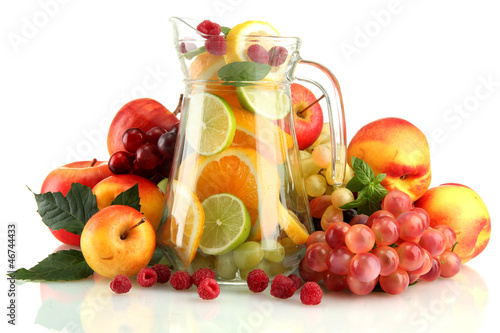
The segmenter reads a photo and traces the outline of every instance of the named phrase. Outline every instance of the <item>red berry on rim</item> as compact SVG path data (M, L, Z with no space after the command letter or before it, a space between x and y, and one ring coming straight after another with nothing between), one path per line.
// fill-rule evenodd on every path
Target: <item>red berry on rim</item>
M202 299L207 300L211 300L217 298L220 293L220 288L218 284L215 280L216 279L208 278L204 278L200 283L197 289L198 294Z
M321 289L317 282L306 282L302 288L300 292L300 298L302 303L308 305L316 305L320 303L322 299L323 294Z
M288 53L287 49L281 46L273 46L269 51L269 60L268 64L272 66L279 66L283 64L286 60L288 55Z
M177 271L172 274L172 275L170 279L170 283L174 289L179 290L189 289L192 285L192 279L190 275L185 271Z
M247 50L247 54L251 61L259 63L266 64L269 62L269 54L267 50L262 46L258 44L253 44L249 46Z
M254 269L248 274L247 279L247 283L249 290L250 290L255 293L259 293L263 291L267 288L269 282L269 278L268 277L264 271L260 269Z
M281 274L277 274L274 278L271 284L271 295L277 298L284 299L290 298L295 293L296 289L294 281L290 278Z
M204 20L197 26L197 30L206 35L219 35L221 32L221 27L219 24L212 22L209 20Z
M215 273L212 269L206 268L201 268L199 269L193 273L192 278L193 284L198 287L201 282L206 278L210 278L214 279L216 278L216 274Z
M169 281L171 274L169 267L163 264L155 264L155 265L151 267L156 271L158 278L157 282L161 284L167 283Z
M126 293L130 290L132 286L131 281L127 276L123 275L116 275L114 279L111 281L110 285L110 289L114 292L118 294L121 294Z
M154 269L145 267L147 268L145 268L141 269L137 276L137 280L139 284L143 287L150 287L154 285L157 281L158 277L156 272Z
M208 36L206 42L205 40L205 45L207 52L213 55L218 55L220 56L226 54L227 48L224 36Z

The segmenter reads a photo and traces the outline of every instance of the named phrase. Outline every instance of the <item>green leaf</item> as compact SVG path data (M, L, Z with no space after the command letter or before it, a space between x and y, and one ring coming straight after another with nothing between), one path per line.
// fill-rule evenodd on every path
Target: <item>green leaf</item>
M220 68L217 73L218 77L222 80L227 81L259 81L265 78L271 69L271 65L259 63L247 61L242 62L236 62L230 63Z
M23 268L19 269L7 275L18 280L34 280L57 281L65 281L78 280L89 277L94 272L86 262L81 251L71 249L69 250L61 250L55 253L51 254L46 258L33 267L27 270Z
M374 184L380 184L383 180L384 178L385 180L386 175L385 173L381 173L381 174L376 175L373 181Z
M224 35L228 35L228 34L231 29L231 28L225 26L221 26L221 31Z
M353 170L356 176L361 183L366 186L369 185L370 182L374 180L374 173L368 164L361 159L353 156L352 158L352 162Z
M352 209L365 205L368 200L366 197L362 196L357 196L359 197L355 200L345 204L339 207L341 209Z
M365 185L362 184L357 177L354 177L347 183L346 188L349 189L352 193L361 191L364 187Z
M202 46L190 51L182 55L181 58L184 57L188 60L190 60L202 53L206 52L206 47L204 46Z
M374 190L372 195L371 198L374 202L378 202L380 203L385 196L386 196L388 192L386 188L379 184L375 184L377 185L374 185Z
M139 211L141 207L140 203L139 190L139 185L137 182L136 184L127 190L121 193L112 201L111 205L125 205L133 208Z
M38 212L45 224L53 230L65 229L70 232L80 236L88 219L98 211L96 198L90 187L77 183L73 183L70 189L64 197L61 192L49 192L41 194L34 194L38 207Z

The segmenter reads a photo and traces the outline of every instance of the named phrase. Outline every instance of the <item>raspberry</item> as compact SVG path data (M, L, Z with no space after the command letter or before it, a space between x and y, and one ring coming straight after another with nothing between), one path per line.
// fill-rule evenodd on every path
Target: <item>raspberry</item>
M178 290L189 289L192 285L192 279L190 275L185 271L177 271L172 274L172 275L170 279L170 283L174 289Z
M320 303L322 299L323 293L319 285L315 282L310 281L305 283L300 292L300 298L302 303L308 305L316 305Z
M283 64L286 60L288 55L288 53L287 49L281 46L273 46L269 51L269 60L268 64L272 66L279 66Z
M194 43L186 42L181 42L180 47L180 51L183 55L184 54L193 50L196 49L196 45Z
M195 272L193 273L192 278L193 284L198 287L201 282L206 278L210 278L214 279L216 278L216 274L215 273L212 269L206 268L200 268Z
M293 280L285 275L280 274L275 276L271 284L271 295L277 298L285 299L289 298L293 295L296 290L295 284Z
M150 287L154 285L157 281L158 277L156 272L154 269L145 267L147 268L145 268L141 269L137 276L137 281L141 287Z
M197 26L197 30L206 35L219 35L221 32L221 27L219 24L212 22L209 20L204 20Z
M247 283L249 290L250 290L255 293L259 293L263 291L267 288L269 282L269 278L268 277L264 271L260 269L254 269L248 274L247 279Z
M300 289L302 285L302 281L299 276L298 276L295 274L291 274L287 276L292 279L294 281L296 288L296 290Z
M212 278L206 278L202 280L198 286L197 290L198 294L202 299L207 300L211 300L217 298L220 293L220 288L217 282Z
M163 284L168 282L170 278L171 274L169 267L163 264L155 264L155 265L151 267L156 271L158 278L157 282Z
M213 55L224 55L226 52L227 48L224 36L209 36L205 42L205 45L207 52Z
M116 275L114 279L111 281L110 285L110 289L114 292L118 294L128 293L132 286L131 281L127 276L123 275Z
M267 50L262 46L258 44L252 44L252 45L248 47L247 52L248 57L254 62L265 64L269 63L269 54Z

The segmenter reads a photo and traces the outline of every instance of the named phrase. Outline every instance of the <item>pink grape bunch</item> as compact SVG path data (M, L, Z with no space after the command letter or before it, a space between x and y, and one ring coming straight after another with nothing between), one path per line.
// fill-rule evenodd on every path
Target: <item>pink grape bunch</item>
M178 124L168 131L162 127L154 127L145 132L139 128L130 128L125 131L122 136L122 142L126 151L119 151L112 154L108 162L109 169L115 174L132 174L144 177L150 179L154 177L158 174L162 177L168 177L172 166L173 157L178 130Z
M453 229L446 225L437 225L430 228L430 217L423 208L415 208L408 194L398 190L393 190L384 197L381 208L360 223L355 224L338 221L330 224L326 231L316 231L309 236L306 244L307 248L306 253L299 266L299 273L303 280L318 282L322 280L326 288L332 291L340 291L347 288L355 294L365 295L374 290L377 285L386 293L394 295L404 292L409 285L419 281L433 281L440 277L449 278L455 276L461 269L461 260L453 250L456 240L456 235Z

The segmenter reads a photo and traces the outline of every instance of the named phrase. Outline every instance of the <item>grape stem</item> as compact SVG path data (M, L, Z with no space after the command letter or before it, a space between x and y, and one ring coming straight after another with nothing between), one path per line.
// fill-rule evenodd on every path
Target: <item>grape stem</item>
M143 217L139 222L134 225L129 229L125 232L126 233L120 236L122 237L119 237L123 240L126 239L130 231L135 228L142 224L146 221L146 217Z
M180 94L180 96L178 104L176 108L173 113L176 117L181 111L181 107L183 99L183 94Z

